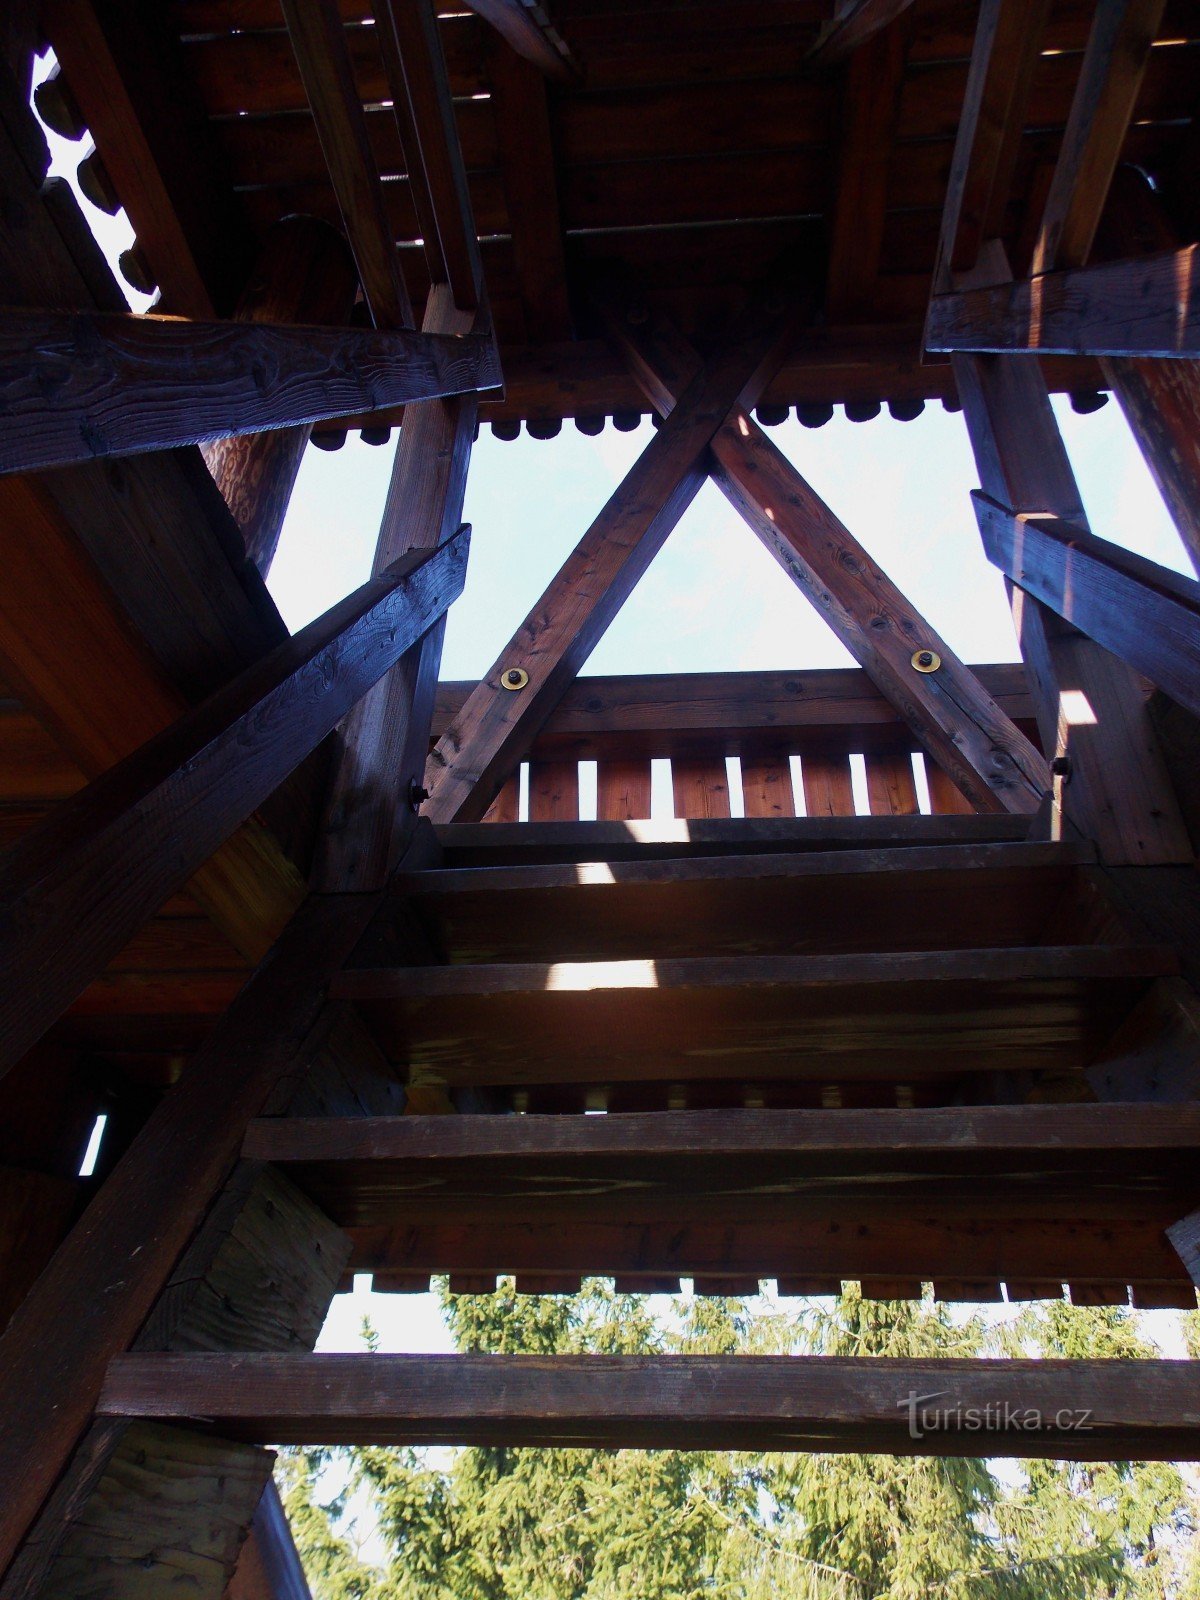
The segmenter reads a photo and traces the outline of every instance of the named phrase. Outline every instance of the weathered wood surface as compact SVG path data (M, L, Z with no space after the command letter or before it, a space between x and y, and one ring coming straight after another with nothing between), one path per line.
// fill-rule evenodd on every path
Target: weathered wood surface
M22 472L295 426L348 413L498 386L501 377L492 341L473 334L457 337L406 330L331 329L235 322L201 323L155 316L92 316L10 308L0 315L0 472Z
M134 1340L186 1245L234 1165L247 1122L263 1110L274 1090L305 1068L305 1044L320 1016L329 975L348 954L374 907L369 896L310 900L192 1062L189 1070L146 1123L0 1338L0 1406L7 1423L0 1441L0 1459L9 1487L0 1510L0 1568L6 1567L92 1415L107 1360Z
M383 199L382 186L348 52L345 32L335 0L283 0L283 12L319 137L324 160L359 271L364 296L377 328L401 328L413 326L412 307Z
M1184 707L1200 715L1200 584L1070 524L1063 526L1054 516L1020 515L977 492L973 498L987 556L1012 580L1109 651L1138 670Z
M1167 254L1101 264L1065 272L1050 272L1031 280L933 296L926 333L926 347L933 351L1080 353L1106 356L1193 359L1200 355L1200 246L1190 246Z
M912 0L840 0L833 18L822 29L807 58L810 66L828 67L842 61L853 52L861 50L879 32L890 27L911 6Z
M11 852L0 877L0 893L5 903L3 946L11 980L3 1003L4 1035L0 1064L11 1066L165 899L179 889L398 657L428 629L462 589L470 530L433 553L402 558L160 736L84 790Z
M1175 971L1175 955L1158 947L1081 947L809 956L709 957L347 970L333 982L336 995L361 1002L391 1057L407 1061L414 1080L461 1084L601 1083L702 1080L922 1079L969 1071L1079 1070L1092 1058L1156 977Z
M936 762L948 768L978 808L1033 813L1050 784L1050 772L1041 756L984 691L979 681L908 601L745 410L739 407L724 422L712 441L715 480L767 548L861 664ZM669 417L682 385L691 380L699 357L670 329L655 329L646 339L625 319L616 328L653 403ZM936 673L917 673L912 655L926 649L942 658Z
M205 1417L230 1435L284 1442L510 1445L884 1451L901 1454L976 1455L985 1441L990 1454L1075 1459L1190 1459L1200 1453L1200 1375L1192 1363L1176 1361L976 1361L814 1357L602 1357L342 1355L289 1358L265 1356L119 1357L111 1364L100 1403L104 1416ZM932 1407L945 1421L920 1422ZM910 1428L910 1404L921 1425Z
M273 1482L268 1481L228 1589L226 1600L313 1600L279 1494Z
M731 407L740 399L752 405L782 354L782 343L795 312L754 313L719 359L691 383L671 415L649 444L431 754L428 771L432 796L424 811L435 823L479 819L706 479L708 445ZM515 693L501 687L504 674L515 669L526 671L529 682Z
M293 216L279 220L267 233L251 275L240 296L234 314L238 321L337 327L349 320L358 286L357 270L345 239L338 229L311 217ZM271 566L302 457L312 431L308 426L213 442L201 453L242 534L248 558L264 576Z

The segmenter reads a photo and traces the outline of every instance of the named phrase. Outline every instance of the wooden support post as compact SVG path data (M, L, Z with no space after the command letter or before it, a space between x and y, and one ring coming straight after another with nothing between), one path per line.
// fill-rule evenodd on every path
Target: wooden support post
M980 493L973 496L986 555L1013 582L1143 674L1185 708L1200 716L1200 584L1059 520L1052 515L1016 514Z
M1200 1371L1186 1361L905 1360L820 1357L382 1356L129 1356L112 1363L100 1405L107 1416L169 1417L202 1414L239 1437L330 1443L445 1444L811 1451L885 1451L896 1454L977 1455L983 1441L997 1455L1087 1460L1188 1460L1200 1453Z
M1166 1229L1166 1234L1186 1268L1194 1284L1200 1287L1200 1211L1194 1211Z
M179 889L404 651L424 635L462 589L469 529L437 550L403 558L65 805L11 852L0 880L6 923L0 939L11 978L1 1008L0 1070L12 1065L166 898Z
M226 1600L313 1600L283 1506L273 1481L268 1481L226 1595Z
M24 472L250 434L435 397L499 386L500 372L492 339L473 335L450 337L400 330L347 330L245 323L196 323L150 316L103 316L12 310L0 317L0 403L5 421L0 433L0 473Z
M338 731L339 756L313 878L325 890L381 888L416 815L415 790L423 783L445 623L439 621L355 707ZM468 394L454 399L430 401L409 407L399 438L375 556L376 571L382 570L404 553L438 548L459 526L477 414L476 396ZM426 331L459 332L472 323L471 315L456 309L449 286L437 286L431 293L424 324Z
M368 136L361 98L356 86L342 19L336 0L283 0L283 11L346 232L358 266L364 296L377 328L412 327L413 315L384 202L380 177Z
M336 327L348 321L357 289L357 271L343 234L313 217L293 216L276 223L267 233L253 272L238 301L234 316L239 321ZM248 558L264 576L269 572L311 426L305 425L239 440L219 439L203 449L204 458L243 536Z
M170 1277L177 1259L234 1167L245 1126L311 1059L308 1044L322 1009L330 976L350 952L377 905L375 896L311 898L195 1057L189 1070L149 1119L0 1339L0 1412L5 1418L0 1460L8 1488L0 1509L0 1571L7 1567L92 1416L107 1360L132 1343Z
M561 80L569 80L577 75L577 68L566 42L553 26L545 8L538 0L467 0L468 7L491 24L517 54L534 64L548 77Z
M1104 859L1112 863L1143 864L1191 860L1192 850L1137 678L1127 666L1051 612L1034 597L1015 587L1011 592L1017 631L1028 670L1046 751L1070 762L1069 783L1060 774L1055 785L1056 812L1097 843ZM1041 375L1034 362L1003 357L955 355L952 360L983 490L1004 505L1053 515L1084 530L1088 523Z
M979 682L875 563L744 409L728 417L713 440L714 476L724 493L896 709L933 760L950 771L958 785L980 809L1033 813L1052 782L1045 761ZM664 414L670 414L676 393L700 359L672 329L658 329L644 339L628 321L618 320L612 325L650 399ZM914 659L922 651L941 662L933 672L918 672Z
M782 341L793 319L778 315L750 318L750 331L742 331L713 365L697 376L524 623L433 750L429 767L433 794L425 812L435 821L478 821L704 481L710 441L734 403L753 404L782 357Z
M890 27L912 4L912 0L839 0L832 20L825 24L807 58L811 66L827 67L845 60L852 52L858 51L882 31Z

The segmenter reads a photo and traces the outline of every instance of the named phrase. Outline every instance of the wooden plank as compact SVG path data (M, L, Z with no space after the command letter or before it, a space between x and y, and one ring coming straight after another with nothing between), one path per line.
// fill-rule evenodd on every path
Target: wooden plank
M270 326L263 323L199 323L148 315L113 317L9 309L0 320L0 397L5 419L0 436L0 472L22 472L295 426L391 403L405 403L497 386L501 375L492 340L475 335L456 337L405 330L372 331Z
M13 980L3 1009L5 1036L0 1063L10 1067L163 901L183 884L461 591L469 530L436 553L405 558L351 596L63 807L9 855L0 884L7 911L3 942Z
M1195 1285L1200 1286L1200 1212L1193 1211L1166 1229L1167 1236Z
M221 167L203 105L184 64L177 29L151 0L128 6L97 5L93 0L55 0L41 9L41 22L132 225L138 246L162 295L161 311L204 319L230 312L252 263L250 231L237 199L221 176Z
M273 1481L268 1481L227 1591L227 1600L313 1600L282 1503Z
M11 1488L0 1508L0 1567L6 1567L91 1416L106 1362L135 1338L189 1238L233 1167L246 1123L262 1110L273 1090L304 1061L304 1045L321 1011L329 972L350 952L374 906L370 896L342 900L312 899L235 1002L185 1075L151 1116L0 1339L0 1408L6 1420L0 1455Z
M334 228L311 217L283 218L268 231L251 275L233 314L238 321L339 326L348 321L357 291L357 272L344 237ZM302 427L236 441L218 440L203 451L208 468L242 532L248 558L264 576L272 563L286 511L311 429Z
M1125 138L1164 7L1164 0L1099 0L1030 266L1031 277L1051 271L1055 266L1080 267L1086 263Z
M867 752L864 756L869 804L872 815L915 815L919 813L912 758L906 750L889 752Z
M753 404L780 356L792 312L763 313L757 309L748 316L725 352L690 385L668 420L651 441L434 750L429 764L433 794L425 812L436 822L473 820L481 815L706 479L709 444L721 419L740 397ZM529 675L525 685L512 693L502 688L502 677L513 670Z
M313 874L315 885L330 891L381 887L405 842L416 810L410 799L423 781L445 624L439 621L357 704L339 728L337 761ZM477 411L475 395L415 404L407 410L397 446L372 566L377 575L408 552L437 549L450 539L460 524ZM430 291L423 322L423 331L451 336L464 333L475 324L472 315L456 309L449 286L437 285Z
M577 69L568 47L552 23L545 7L537 0L467 0L470 9L494 27L517 55L529 61L549 78L566 81L576 76Z
M787 817L795 816L795 801L789 757L781 752L742 754L740 767L744 812L746 818Z
M926 770L932 813L938 815L970 814L974 809L970 802L945 771L935 764L927 763Z
M831 816L847 817L855 815L855 809L849 756L814 750L801 756L801 775L807 816L815 818Z
M1017 514L978 491L973 497L986 554L1009 578L1112 653L1143 673L1186 709L1200 714L1200 584L1050 515Z
M325 161L359 271L363 293L377 328L401 328L413 326L412 308L384 204L381 183L347 49L345 32L334 0L283 0L283 11L318 132Z
M854 52L860 52L884 30L895 31L891 26L911 6L912 0L839 0L833 19L825 24L806 58L810 66L829 67L844 60Z
M505 1445L885 1451L901 1454L976 1455L984 1436L994 1454L1072 1459L1190 1459L1200 1452L1200 1377L1189 1362L909 1360L820 1357L383 1356L129 1356L112 1361L99 1406L104 1416L207 1417L227 1435L280 1442Z
M519 820L519 776L513 775L504 784L481 820L484 823L495 823L516 824Z
M1191 859L1191 848L1135 673L1019 588L1011 593L1016 628L1038 709L1043 748L1053 757L1070 756L1071 783L1055 785L1056 828L1064 817L1100 845L1106 859L1115 862L1167 862ZM999 357L955 355L951 358L983 491L1002 504L1054 514L1074 527L1087 528L1087 518L1044 383L1034 364ZM990 282L1006 275L993 268Z
M1037 751L992 701L973 674L931 628L744 409L726 419L713 440L714 477L723 492L907 722L925 750L949 768L980 808L1032 813L1050 784L1049 770ZM673 378L662 366L662 344L642 340L627 319L617 324L624 346L632 352L638 377L646 376L649 398L662 407ZM940 663L934 672L917 672L913 656L929 651Z
M530 762L529 775L529 821L577 820L579 815L579 777L578 764L567 761L541 762Z
M933 296L925 346L934 351L1077 353L1111 356L1151 356L1163 359L1194 358L1200 354L1200 246L1045 275L1028 281Z
M730 817L727 771L724 756L717 754L706 759L696 758L675 758L671 764L672 786L675 816L681 818Z
M0 1330L5 1326L68 1230L81 1198L79 1181L72 1177L5 1165L0 1167L0 1280Z
M599 762L597 768L597 820L618 822L636 819L649 819L651 805L651 767L649 761L606 759Z

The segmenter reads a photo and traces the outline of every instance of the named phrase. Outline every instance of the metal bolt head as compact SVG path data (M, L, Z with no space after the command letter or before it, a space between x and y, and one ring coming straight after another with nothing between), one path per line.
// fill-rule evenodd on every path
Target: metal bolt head
M916 671L927 674L937 671L941 665L941 658L936 652L926 649L922 649L914 652L911 657L911 664Z
M500 685L503 689L513 692L523 689L529 682L528 674L523 668L513 667L502 672L500 679Z
M1063 754L1054 756L1049 764L1052 775L1068 780L1071 776L1072 766L1071 759L1068 755Z
M414 779L409 781L407 798L409 809L414 813L418 811L422 803L430 798L430 791Z

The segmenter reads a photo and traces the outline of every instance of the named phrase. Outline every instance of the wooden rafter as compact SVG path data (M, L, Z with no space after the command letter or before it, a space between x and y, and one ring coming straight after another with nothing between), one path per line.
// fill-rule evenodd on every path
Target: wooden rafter
M548 77L568 81L575 77L578 69L566 43L553 25L546 8L539 0L467 0L468 7L493 26L517 54L529 61Z
M139 928L272 792L380 676L433 624L463 587L468 537L467 531L435 552L405 558L368 583L64 806L9 853L0 882L6 920L2 940L10 980L4 1002L0 1071L12 1065Z
M902 1360L820 1357L376 1356L118 1356L109 1368L99 1408L106 1417L206 1418L225 1436L275 1442L505 1445L873 1451L976 1455L985 1439L995 1454L1076 1459L1189 1459L1200 1453L1200 1376L1193 1363L1177 1361Z
M383 198L381 183L347 46L344 26L335 0L282 0L284 15L346 231L357 262L364 296L377 328L412 327L413 315Z
M1200 355L1200 245L1161 254L1046 274L1029 281L1007 283L933 297L926 333L926 348L943 352L1080 354L1193 360Z
M154 316L91 316L73 313L11 309L0 313L0 472L23 472L288 427L364 410L498 386L501 376L492 340L478 335L453 336L401 330L334 329L237 322L201 323Z
M508 645L432 752L428 772L432 796L425 813L436 821L479 819L705 480L708 446L726 414L739 398L752 405L781 357L792 315L755 311L718 360L697 376Z
M1045 762L968 669L906 599L744 409L736 411L723 425L712 441L716 482L907 723L919 742L981 808L1034 812L1051 782ZM627 321L615 320L613 325L652 401L666 414L700 358L673 330L645 337ZM941 663L933 673L917 672L913 658L919 651L931 651Z
M1135 668L1193 713L1200 714L1200 584L1047 514L1019 514L979 493L974 498L985 550L990 560L1017 584L1104 647Z
M823 28L807 59L812 66L828 67L840 62L861 48L896 21L912 5L912 0L838 0L834 16Z

